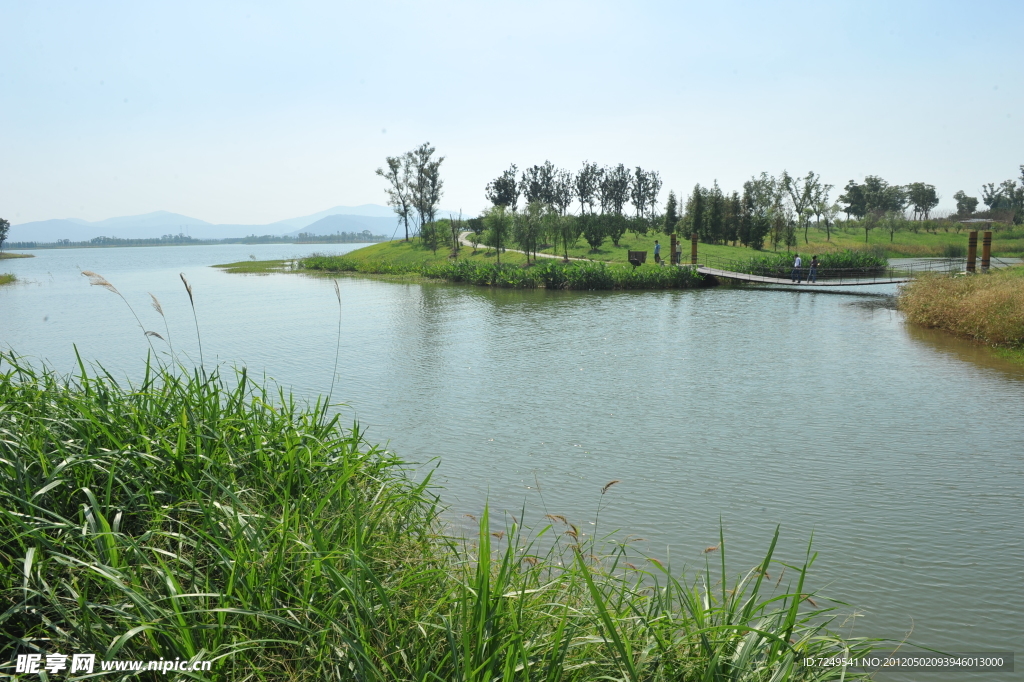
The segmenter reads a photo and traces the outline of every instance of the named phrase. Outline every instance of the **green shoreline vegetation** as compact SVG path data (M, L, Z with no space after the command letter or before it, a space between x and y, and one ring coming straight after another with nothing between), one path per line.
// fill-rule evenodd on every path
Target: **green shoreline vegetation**
M428 478L417 483L397 455L367 443L357 427L344 430L324 399L306 404L239 371L230 382L216 373L150 366L138 385L120 385L107 372L61 377L0 354L0 576L5 638L0 644L0 658L11 662L17 653L91 651L101 659L185 658L212 661L218 678L392 681L590 680L835 680L867 677L837 668L803 667L802 658L864 656L874 642L835 634L843 624L835 605L809 588L806 575L814 554L784 563L774 556L775 539L759 564L729 579L724 542L705 551L705 567L687 578L622 544L599 545L562 516L551 514L535 534L509 514L497 520L484 509L471 538L454 537L443 521L443 508ZM596 501L615 491L614 481L595 493Z
M986 344L997 349L1002 357L1024 362L1024 266L1016 266L982 274L922 277L904 286L898 300L898 306L909 322L925 327L939 329Z
M35 256L31 254L14 253L10 252L0 252L0 260L8 259L27 258L31 258Z
M0 285L10 284L16 281L15 275L8 273L0 273Z

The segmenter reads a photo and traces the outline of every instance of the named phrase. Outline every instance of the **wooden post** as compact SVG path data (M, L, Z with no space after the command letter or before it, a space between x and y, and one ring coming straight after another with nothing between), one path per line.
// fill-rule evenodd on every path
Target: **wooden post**
M981 266L982 272L986 272L989 270L991 257L992 233L991 231L983 231L983 245L981 261Z
M698 235L694 232L691 237L691 264L696 265L698 261L697 262L698 246Z
M677 261L676 255L677 239L677 235L673 233L670 238L670 264L674 265L678 264Z
M966 265L966 270L968 273L972 273L976 272L977 244L978 238L978 230L973 230L969 232L968 251Z

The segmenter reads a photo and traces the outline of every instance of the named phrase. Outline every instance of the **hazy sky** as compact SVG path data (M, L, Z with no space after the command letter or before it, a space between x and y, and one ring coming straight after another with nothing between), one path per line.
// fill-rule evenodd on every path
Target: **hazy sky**
M445 207L481 210L485 183L513 162L522 167L547 160L576 170L584 159L659 170L668 189L686 192L697 182L733 189L754 173L815 170L839 189L850 179L876 173L895 183L935 183L946 208L959 188L978 196L981 183L1017 177L1024 158L1024 41L1022 0L801 2L359 2L0 2L0 214L14 223L75 216L91 220L167 209L213 222L264 223L344 204L385 203L382 181L372 173L387 157L429 140L444 155Z

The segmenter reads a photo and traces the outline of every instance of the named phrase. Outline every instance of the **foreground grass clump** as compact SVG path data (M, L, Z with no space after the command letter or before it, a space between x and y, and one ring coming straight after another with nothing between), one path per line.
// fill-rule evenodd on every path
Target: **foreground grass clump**
M927 327L942 329L995 346L1010 347L1024 347L1024 267L1017 266L984 274L950 277L936 276L919 278L904 287L899 298L899 307L910 322Z
M0 285L8 284L12 283L16 281L15 275L7 273L0 273Z
M426 482L413 483L395 455L364 443L357 429L343 430L322 401L306 407L281 392L274 396L240 371L232 387L219 377L152 369L137 386L120 386L108 375L65 378L33 370L9 355L0 357L0 639L0 670L21 653L94 652L99 660L168 658L213 661L214 679L252 680L468 681L517 680L840 680L842 669L802 667L803 657L863 655L866 642L842 640L827 629L832 613L805 584L808 559L783 571L771 554L728 586L709 568L689 584L652 561L645 571L623 563L623 548L603 561L593 558L595 548L559 516L539 534L547 552L513 521L495 530L485 510L473 542L457 540L440 533L439 507ZM721 544L721 576L727 573Z

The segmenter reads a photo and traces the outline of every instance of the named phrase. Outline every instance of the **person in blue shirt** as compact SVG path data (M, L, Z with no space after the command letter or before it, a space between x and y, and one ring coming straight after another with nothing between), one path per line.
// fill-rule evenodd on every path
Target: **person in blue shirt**
M656 239L654 249L654 259L656 263L660 263L660 248L661 250L660 243Z

